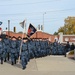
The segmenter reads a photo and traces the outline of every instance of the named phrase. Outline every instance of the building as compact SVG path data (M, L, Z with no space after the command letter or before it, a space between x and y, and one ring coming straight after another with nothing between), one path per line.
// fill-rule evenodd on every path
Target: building
M71 43L75 43L75 35L63 35L62 31L61 33L60 31L59 35L54 35L40 31L37 31L37 32L33 34L30 38L33 39L37 39L35 38L40 39L47 39L51 42L54 42L55 40L55 38L58 42L62 43L66 43L68 41ZM13 36L15 36L17 39L20 35L20 37L27 37L25 33L23 36L23 33L17 33L13 32L9 31L11 32L5 31L3 33L12 37Z
M37 32L33 34L30 38L33 39L35 38L40 39L47 39L52 42L54 42L55 39L59 40L58 39L58 34L57 36L47 33L41 31L37 31ZM17 39L20 35L20 37L27 37L25 33L23 36L23 33L17 33L13 32L9 31L11 32L5 31L3 33L12 37L13 36L15 36Z
M69 44L74 43L75 43L75 35L63 35L62 31L60 34L59 32L59 39L60 43L66 43L68 41L71 43Z

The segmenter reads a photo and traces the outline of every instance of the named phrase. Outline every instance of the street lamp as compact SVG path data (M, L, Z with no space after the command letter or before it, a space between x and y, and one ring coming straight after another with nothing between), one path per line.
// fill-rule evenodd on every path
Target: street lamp
M44 30L44 16L46 13L45 11L43 14L43 32Z
M8 20L8 36L10 36L10 20Z

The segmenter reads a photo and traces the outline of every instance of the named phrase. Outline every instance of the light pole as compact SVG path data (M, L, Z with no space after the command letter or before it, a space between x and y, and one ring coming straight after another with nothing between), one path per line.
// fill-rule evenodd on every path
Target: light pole
M44 16L46 13L45 11L43 14L43 32L44 30Z
M8 20L8 36L10 36L10 20Z

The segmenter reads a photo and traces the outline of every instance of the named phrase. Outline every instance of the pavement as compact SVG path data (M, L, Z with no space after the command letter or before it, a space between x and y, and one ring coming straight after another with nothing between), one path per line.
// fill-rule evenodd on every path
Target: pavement
M22 70L22 68L21 64L17 63L17 64L13 66L9 63L11 62L7 62L2 65L0 63L0 75L75 75L75 60L68 59L67 57L61 56L56 56L50 55L52 56L48 56L40 58L35 59L31 59L29 63L28 61L27 68L24 70Z

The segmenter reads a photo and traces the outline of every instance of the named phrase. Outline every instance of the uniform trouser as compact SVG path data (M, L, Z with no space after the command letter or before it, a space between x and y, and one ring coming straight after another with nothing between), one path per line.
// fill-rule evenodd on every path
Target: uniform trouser
M11 53L11 62L14 64L16 64L16 54L15 53Z
M41 49L41 56L43 56L41 57L46 56L46 51L43 49Z
M26 59L21 57L21 63L23 68L26 68Z
M9 62L10 54L8 51L7 53L5 53L4 57L4 61L6 61L6 57Z
M34 50L34 56L37 57L38 55L36 50Z
M33 58L34 57L34 53L31 51L33 50L29 51L29 58Z
M20 59L23 59L24 58L26 62L26 65L29 60L29 52L28 51L24 51L25 55L20 57L22 58Z
M19 52L17 52L17 60L19 57Z
M29 56L29 52L27 51L25 51L26 57L26 61L28 62L30 58Z
M64 52L64 56L66 57L66 49Z
M20 52L20 47L17 52L17 60L19 58Z
M3 57L1 57L1 64L3 64Z
M7 51L7 59L9 62L10 54L10 48L8 46Z
M1 65L2 63L3 65L3 54L0 54Z
M41 50L38 50L37 53L38 53L38 57L41 57Z
M5 62L7 58L8 61L10 57L10 51L9 50L11 49L7 47L4 51L4 58Z
M41 58L43 55L43 50L41 50Z
M50 49L46 49L47 56L48 55L50 55Z
M6 53L4 50L3 55L4 62L6 62L7 55L7 51Z
M7 55L8 61L10 57L10 53L8 51Z
M39 51L35 51L35 56L36 58L39 57Z

